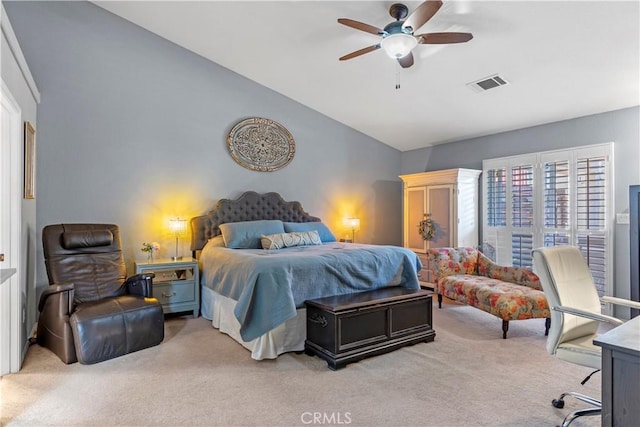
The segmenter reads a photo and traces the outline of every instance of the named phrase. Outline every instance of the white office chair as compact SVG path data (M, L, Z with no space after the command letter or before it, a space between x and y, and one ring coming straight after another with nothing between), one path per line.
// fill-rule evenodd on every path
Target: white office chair
M601 366L601 348L593 344L593 340L598 336L597 332L600 321L618 326L624 321L601 314L601 303L610 303L640 309L640 303L623 299L611 297L599 298L588 266L578 248L571 246L557 246L533 250L534 269L540 278L543 290L551 310L551 325L547 340L547 349L548 353L568 362L599 370ZM564 396L570 396L594 406L574 411L565 417L561 427L567 427L575 418L582 416L597 415L601 413L601 401L583 394L574 392L565 392L551 402L555 408L564 408ZM586 382L590 376L581 383Z

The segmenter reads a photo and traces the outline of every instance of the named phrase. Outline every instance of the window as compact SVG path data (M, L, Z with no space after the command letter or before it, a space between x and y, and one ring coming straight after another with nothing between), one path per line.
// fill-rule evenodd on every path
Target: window
M533 224L533 165L526 165L524 166L516 166L511 169L512 187L512 221L514 227L531 227Z
M606 252L610 246L606 241L606 182L606 160L604 156L578 159L577 166L577 244L588 263L595 283L600 295L604 295L606 290Z
M484 172L487 180L487 193L485 198L487 206L487 223L491 226L506 226L506 171L505 167L500 169L492 169Z
M533 238L533 234L522 234L512 233L512 265L520 267L532 268L532 262Z
M544 215L545 227L567 229L569 226L569 164L567 160L556 162L549 162L544 164Z
M486 160L483 163L483 197L485 201L483 213L483 245L495 249L495 261L501 264L533 268L531 249L542 246L574 245L580 248L589 266L600 295L608 294L612 284L612 259L613 197L611 173L612 169L612 143L528 155Z
M522 267L532 268L532 259L531 252L533 247L534 203L533 194L534 190L533 173L533 165L528 164L526 165L519 165L511 167L511 212L513 232L512 235L512 265Z

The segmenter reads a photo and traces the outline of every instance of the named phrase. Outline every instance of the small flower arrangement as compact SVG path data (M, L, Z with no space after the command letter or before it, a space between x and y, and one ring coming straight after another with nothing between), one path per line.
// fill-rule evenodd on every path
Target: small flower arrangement
M142 245L141 251L147 254L148 260L151 261L153 260L154 253L158 251L160 249L160 245L156 242L146 243L145 241Z
M423 240L428 241L433 239L435 234L435 225L431 219L430 214L425 214L423 219L418 225L419 233L423 239Z

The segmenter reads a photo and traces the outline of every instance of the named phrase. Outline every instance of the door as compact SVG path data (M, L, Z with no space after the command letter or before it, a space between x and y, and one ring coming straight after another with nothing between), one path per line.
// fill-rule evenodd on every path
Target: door
M457 221L457 215L455 211L454 196L455 186L448 184L446 185L435 185L427 187L427 208L426 213L429 214L434 225L435 231L433 239L427 242L428 248L451 247L455 247L456 235L456 225L453 221Z
M21 304L19 257L20 213L21 194L20 187L22 126L21 125L21 110L5 84L2 81L0 103L0 242L0 375L18 371L21 363L21 348L20 344L21 324Z

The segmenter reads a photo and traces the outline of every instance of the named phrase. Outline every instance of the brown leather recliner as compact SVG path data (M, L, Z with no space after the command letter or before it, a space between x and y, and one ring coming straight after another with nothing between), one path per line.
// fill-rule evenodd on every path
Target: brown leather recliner
M42 236L46 269L50 286L42 293L38 308L40 312L37 331L37 343L53 351L66 364L78 361L83 364L96 363L159 344L164 339L164 317L162 307L156 298L152 298L152 284L153 274L142 274L127 278L118 226L109 224L61 224L44 226Z

